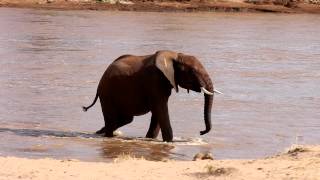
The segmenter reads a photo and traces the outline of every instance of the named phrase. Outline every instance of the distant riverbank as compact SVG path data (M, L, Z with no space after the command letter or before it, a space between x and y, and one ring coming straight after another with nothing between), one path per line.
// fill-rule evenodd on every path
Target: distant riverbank
M216 0L164 0L0 0L0 7L30 8L43 9L75 10L107 10L130 11L140 11L163 12L252 12L297 13L320 13L320 3L313 0L300 1L290 0L228 0L224 1Z
M90 162L83 162L76 160L59 160L46 158L44 159L31 159L12 157L0 157L0 164L2 164L0 171L0 179L40 179L118 179L147 179L151 180L168 179L184 180L199 179L270 179L274 180L281 179L319 179L320 175L320 146L307 146L305 147L294 147L282 154L267 158L251 160L209 160L187 161L173 161L159 162L149 161L142 159L138 159L125 155L119 157L112 163Z

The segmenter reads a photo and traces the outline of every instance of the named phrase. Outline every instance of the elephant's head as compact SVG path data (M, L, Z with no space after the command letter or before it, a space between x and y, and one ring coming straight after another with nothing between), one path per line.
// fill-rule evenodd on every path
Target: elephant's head
M189 89L198 92L204 91L204 97L205 101L204 106L204 118L206 129L200 132L201 135L208 133L211 129L211 112L213 100L213 94L215 91L211 80L208 74L205 69L199 61L193 56L183 54L170 51L158 51L155 55L156 66L161 70L175 90L178 92L178 86L187 89L189 92Z

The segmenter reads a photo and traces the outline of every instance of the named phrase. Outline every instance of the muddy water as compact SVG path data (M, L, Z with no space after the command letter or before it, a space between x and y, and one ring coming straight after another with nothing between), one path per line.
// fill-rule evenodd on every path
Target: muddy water
M280 152L292 144L312 144L320 142L320 35L320 17L312 15L260 14L222 14L207 13L195 14L73 11L53 11L0 8L0 155L32 157L76 158L84 160L104 161L122 154L131 154L155 160L166 158L188 160L198 151L210 151L218 158L255 158ZM138 117L129 125L120 129L123 134L119 138L109 139L97 136L93 133L104 125L99 103L87 113L82 112L81 106L90 104L94 97L98 81L107 66L117 57L123 54L150 54L160 49L170 49L196 55L203 63L214 80L216 87L225 93L215 97L212 116L213 130L205 136L200 136L199 131L204 129L203 114L203 96L192 92L188 94L183 90L171 96L169 107L175 142L171 144L143 139L149 124L150 114Z

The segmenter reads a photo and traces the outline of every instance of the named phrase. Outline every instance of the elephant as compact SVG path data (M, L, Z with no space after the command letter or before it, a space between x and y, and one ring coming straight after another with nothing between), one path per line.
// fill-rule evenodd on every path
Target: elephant
M113 137L113 132L117 129L133 121L133 117L145 114L151 111L151 121L145 138L156 138L161 128L161 132L163 141L172 142L173 138L172 128L170 123L168 109L168 101L172 88L178 93L179 87L197 92L204 91L204 112L205 130L199 132L202 136L211 130L211 112L214 93L222 93L214 89L213 84L207 72L198 59L194 56L167 50L162 50L150 55L139 56L131 55L123 55L116 59L108 66L101 79L98 85L95 98L91 105L82 108L85 112L94 105L99 97L100 100L105 126L95 133L100 134L104 134L105 137Z

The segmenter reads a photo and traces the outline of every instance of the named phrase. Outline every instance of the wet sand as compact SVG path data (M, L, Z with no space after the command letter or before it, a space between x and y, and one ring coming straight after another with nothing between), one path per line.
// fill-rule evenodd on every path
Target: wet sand
M0 0L0 7L32 8L43 9L75 10L108 10L131 11L141 11L164 12L258 12L291 13L320 13L320 5L313 4L302 2L292 2L284 4L276 4L265 1L257 1L257 3L247 3L243 0L216 1L202 0L180 1L172 1L150 0L151 1L137 0L128 1L122 0L121 1L111 0L114 3L100 2L93 0Z
M122 156L116 159L112 163L90 162L83 162L76 160L38 159L31 159L12 157L0 157L0 164L2 164L0 171L0 179L60 179L64 178L71 179L148 179L182 179L186 180L191 179L283 179L319 179L320 175L320 145L315 146L297 146L291 148L284 153L267 158L251 160L216 160L182 161L173 161L159 162L149 161L142 159L138 159L128 156Z

